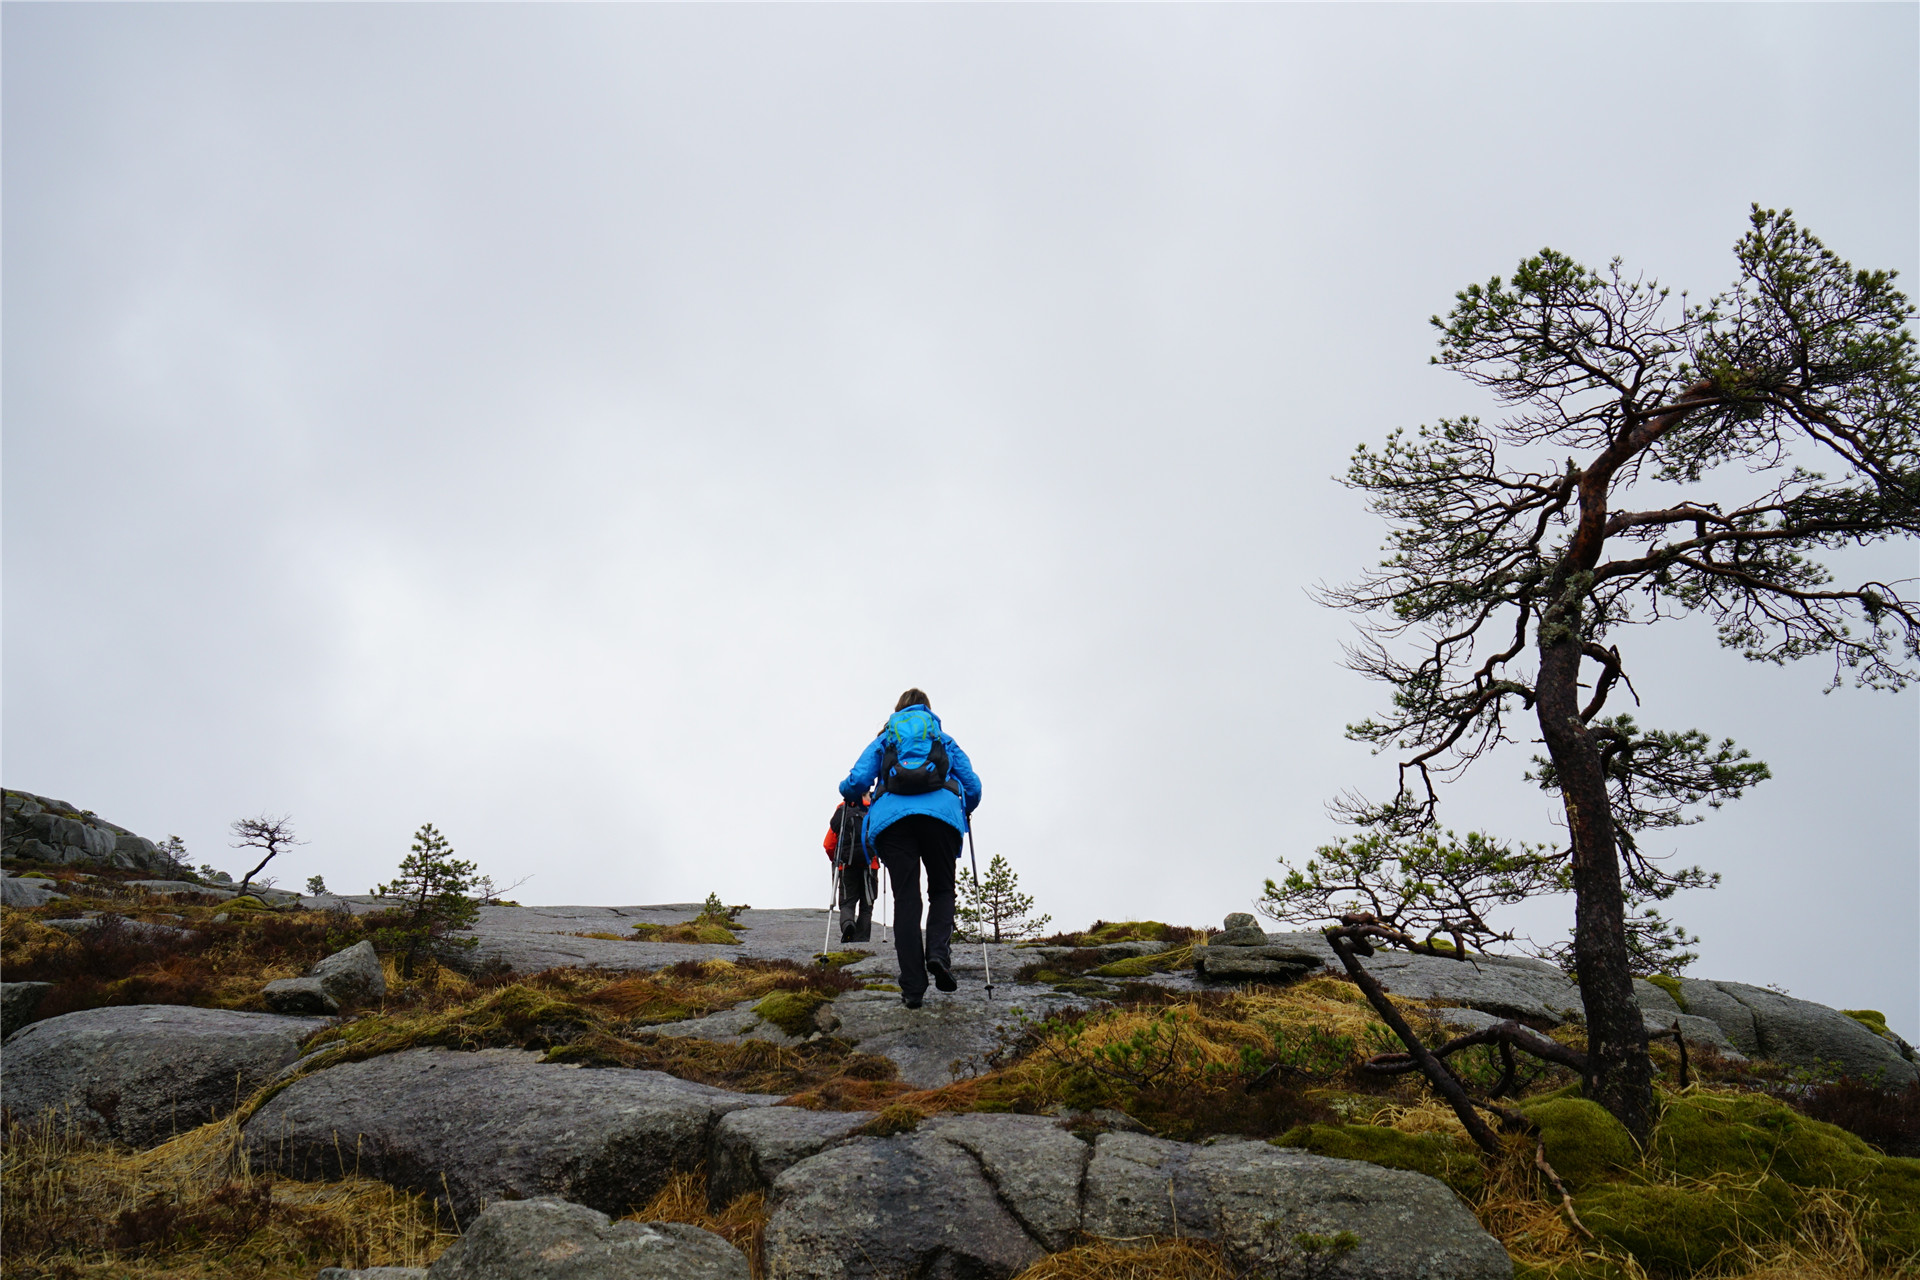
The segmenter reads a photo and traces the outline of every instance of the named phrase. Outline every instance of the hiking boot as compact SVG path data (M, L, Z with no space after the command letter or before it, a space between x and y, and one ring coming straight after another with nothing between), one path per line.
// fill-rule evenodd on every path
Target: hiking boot
M937 960L929 960L926 965L937 989L943 992L953 992L957 990L957 983L947 963Z
M904 1006L909 1009L918 1009L923 1007L923 999L919 996L903 994L902 999Z

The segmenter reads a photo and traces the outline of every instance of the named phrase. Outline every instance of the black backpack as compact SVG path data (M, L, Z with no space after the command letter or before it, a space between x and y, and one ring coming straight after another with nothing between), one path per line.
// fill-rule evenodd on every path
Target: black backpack
M887 723L879 783L880 791L904 795L917 795L943 789L959 793L959 787L950 777L949 758L936 721L926 707L916 704L894 714Z

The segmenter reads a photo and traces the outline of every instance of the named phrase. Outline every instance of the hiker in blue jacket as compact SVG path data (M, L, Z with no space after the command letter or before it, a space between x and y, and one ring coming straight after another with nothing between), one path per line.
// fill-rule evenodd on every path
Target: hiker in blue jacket
M855 803L873 786L878 791L865 820L864 840L886 866L894 891L894 929L903 1003L910 1008L921 1008L929 974L940 991L956 991L951 959L957 864L969 815L981 800L981 785L965 752L945 733L924 692L913 687L902 694L881 733L865 749L839 788L844 799ZM927 906L924 942L921 929L920 869L926 870Z

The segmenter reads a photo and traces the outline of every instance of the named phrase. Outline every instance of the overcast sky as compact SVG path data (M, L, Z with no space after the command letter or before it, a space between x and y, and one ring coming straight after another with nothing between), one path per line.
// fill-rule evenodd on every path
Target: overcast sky
M1697 296L1727 285L1749 202L1791 207L1842 256L1915 279L1920 8L1884 6L974 7L8 6L4 21L4 776L239 872L229 820L289 811L307 843L273 870L356 892L389 875L425 820L527 902L824 904L822 836L837 782L907 684L921 684L984 778L978 852L1004 854L1059 924L1144 916L1203 925L1249 905L1277 864L1341 833L1323 806L1342 789L1388 790L1391 766L1341 736L1385 697L1339 664L1353 622L1308 598L1376 561L1383 530L1335 477L1355 443L1487 404L1464 380L1431 366L1430 314L1545 244L1597 265L1616 255ZM1878 1007L1920 1040L1920 700L1848 690L1822 696L1830 666L1751 667L1682 625L1621 637L1650 724L1731 735L1773 765L1777 779L1661 847L1726 877L1672 906L1705 939L1693 975L1772 984L1833 1005ZM1520 782L1528 748L1482 763L1447 802L1449 825L1549 841L1555 806ZM1910 544L1855 562L1889 577L1916 572ZM1512 917L1540 937L1565 930L1561 902Z

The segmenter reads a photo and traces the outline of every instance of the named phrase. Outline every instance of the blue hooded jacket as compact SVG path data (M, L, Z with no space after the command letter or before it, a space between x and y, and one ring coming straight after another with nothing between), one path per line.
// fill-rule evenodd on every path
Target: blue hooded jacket
M939 725L939 719L928 710L949 759L949 778L961 786L961 796L943 788L917 795L883 793L868 810L864 831L869 848L879 833L901 818L913 814L929 814L963 833L968 830L968 815L981 802L982 786L965 752ZM865 749L841 785L840 792L843 798L856 803L879 778L887 737L885 730Z

